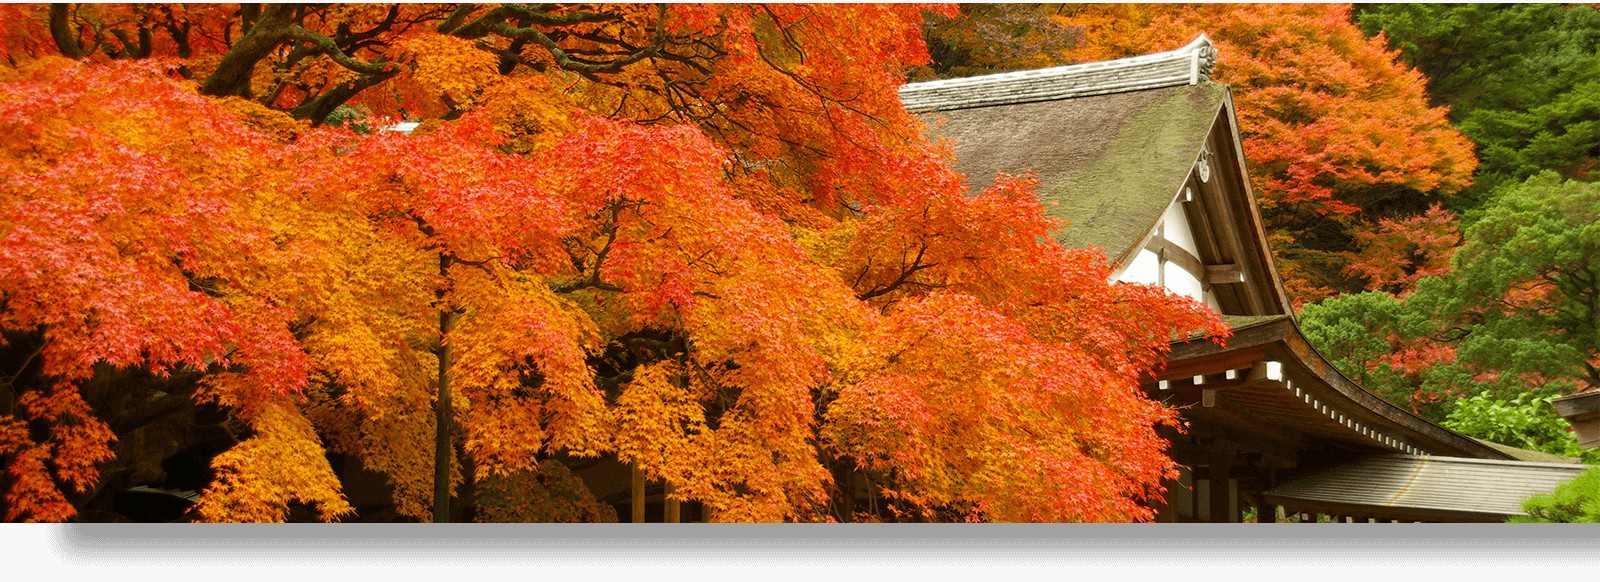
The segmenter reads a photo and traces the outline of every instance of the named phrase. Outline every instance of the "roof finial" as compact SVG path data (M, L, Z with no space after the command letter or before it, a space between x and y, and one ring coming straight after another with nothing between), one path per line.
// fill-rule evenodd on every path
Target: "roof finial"
M1191 68L1190 85L1198 84L1201 77L1210 79L1215 66L1217 51L1206 34L1201 33L1197 38L1178 52L1188 52L1191 56Z

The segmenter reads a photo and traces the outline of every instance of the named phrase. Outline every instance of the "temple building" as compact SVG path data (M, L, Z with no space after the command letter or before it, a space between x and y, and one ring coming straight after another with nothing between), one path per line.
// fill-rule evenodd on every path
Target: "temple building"
M1497 522L1519 513L1522 500L1551 489L1586 468L1575 459L1509 447L1460 435L1381 399L1344 376L1307 342L1296 322L1270 253L1244 155L1231 88L1208 78L1218 53L1204 35L1176 51L1117 60L904 85L900 91L903 104L952 144L957 166L975 193L989 186L997 172L1035 172L1047 214L1067 221L1056 237L1062 245L1099 247L1119 269L1113 280L1160 285L1218 310L1235 331L1223 346L1201 337L1174 344L1165 368L1144 387L1148 396L1178 409L1190 428L1183 434L1164 428L1172 457L1183 468L1158 516L1164 522L1238 522L1249 507L1261 522L1296 513L1345 521Z

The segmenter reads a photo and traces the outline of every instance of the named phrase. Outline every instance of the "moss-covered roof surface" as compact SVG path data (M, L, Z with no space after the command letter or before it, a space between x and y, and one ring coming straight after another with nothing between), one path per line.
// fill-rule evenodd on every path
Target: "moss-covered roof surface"
M1053 101L1012 104L920 114L934 126L934 134L951 140L957 169L965 174L974 193L992 185L995 174L1035 172L1040 180L1039 193L1047 214L1066 222L1056 239L1066 246L1100 246L1113 261L1124 258L1156 224L1165 208L1176 197L1228 95L1228 86L1205 81L1197 84Z
M1286 314L1277 314L1275 315L1255 315L1251 316L1239 315L1222 315L1222 320L1233 330L1237 330L1263 324L1291 318ZM1172 342L1187 342L1203 338L1208 335L1204 330L1191 332L1183 337L1173 336Z
M1222 320L1234 329L1240 329L1253 326L1259 324L1271 322L1289 318L1290 316L1286 314L1278 314L1274 315L1223 315Z

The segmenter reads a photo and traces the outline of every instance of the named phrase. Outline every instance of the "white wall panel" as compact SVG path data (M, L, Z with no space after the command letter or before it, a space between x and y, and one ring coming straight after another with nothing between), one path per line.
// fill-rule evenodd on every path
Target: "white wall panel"
M1175 294L1187 296L1199 302L1204 302L1204 287L1199 279L1180 267L1177 263L1169 261L1163 265L1165 277L1165 287Z
M1145 249L1140 251L1136 258L1125 267L1122 273L1117 276L1115 280L1121 282L1159 284L1160 268L1158 256L1149 250Z
M1167 208L1163 216L1163 222L1164 238L1182 248L1197 257L1200 255L1197 244L1190 228L1181 202L1175 202Z

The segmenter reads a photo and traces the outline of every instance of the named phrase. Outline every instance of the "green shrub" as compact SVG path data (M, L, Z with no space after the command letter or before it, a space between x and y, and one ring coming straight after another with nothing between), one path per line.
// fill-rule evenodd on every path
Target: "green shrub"
M1515 517L1508 521L1519 523L1600 523L1600 467L1591 467L1572 480L1560 485L1552 492L1535 496L1524 502L1522 509L1530 515L1524 517Z

